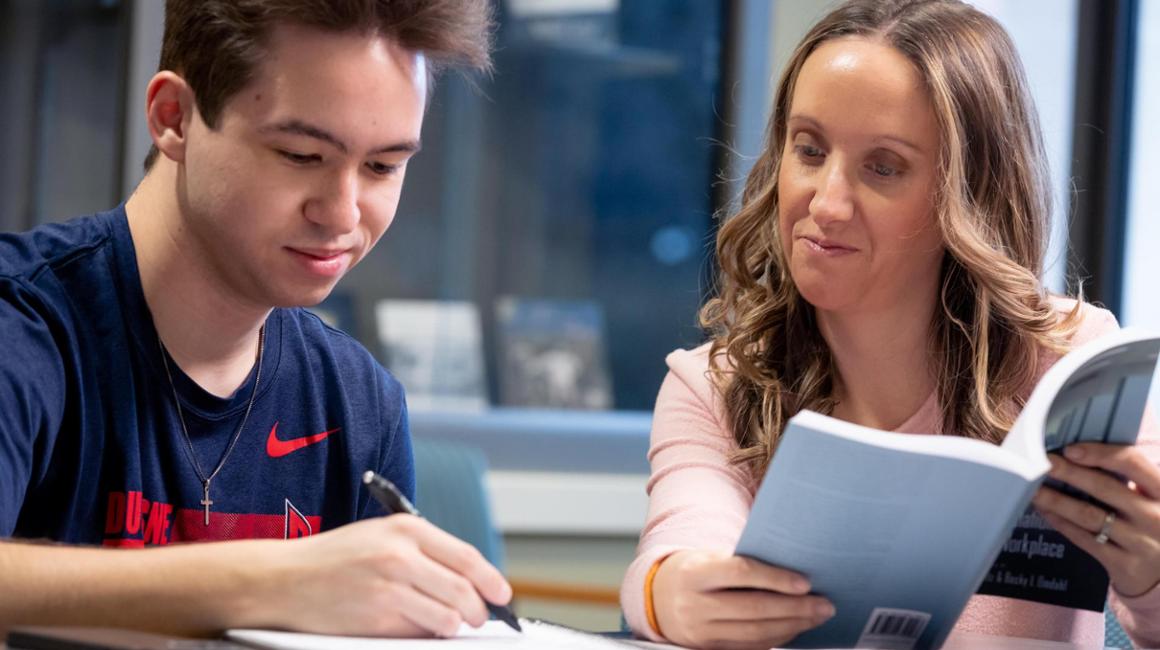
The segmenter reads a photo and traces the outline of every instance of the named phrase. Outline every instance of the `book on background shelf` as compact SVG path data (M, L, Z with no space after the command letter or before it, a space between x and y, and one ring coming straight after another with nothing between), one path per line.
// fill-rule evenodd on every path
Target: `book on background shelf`
M349 335L353 338L358 339L357 328L357 321L353 298L350 294L342 291L332 291L328 297L317 305L308 308L308 310L318 316L326 325L339 330Z
M1108 592L1108 576L1100 564L1053 529L1028 504L1050 468L1047 455L1075 442L1134 443L1140 428L1160 348L1160 335L1127 329L1107 335L1069 352L1044 374L1001 446L957 436L892 433L856 425L806 410L792 417L763 481L735 552L805 574L816 592L832 600L836 617L794 639L789 647L937 648L944 642L971 596L978 592L1101 611Z
M500 402L505 405L515 406L584 409L610 409L613 405L612 390L604 348L604 317L600 305L593 301L550 300L503 297L496 302L496 324L499 364Z
M408 407L413 410L481 410L487 407L487 400L479 314L474 304L464 301L400 300L383 300L376 304L376 324L387 367L405 388Z

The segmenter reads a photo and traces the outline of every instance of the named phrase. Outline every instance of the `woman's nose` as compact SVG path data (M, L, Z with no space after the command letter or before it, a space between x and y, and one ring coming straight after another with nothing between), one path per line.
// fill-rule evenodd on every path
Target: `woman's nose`
M820 225L850 220L854 212L853 188L845 172L839 164L831 163L824 168L814 195L810 203L810 215Z

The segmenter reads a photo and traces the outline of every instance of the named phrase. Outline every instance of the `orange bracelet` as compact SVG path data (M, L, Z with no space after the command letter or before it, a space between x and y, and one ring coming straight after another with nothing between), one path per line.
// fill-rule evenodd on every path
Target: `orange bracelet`
M653 581L657 573L662 562L670 556L666 555L655 562L651 567L646 575L644 583L644 602L646 618L649 625L654 633L662 637L664 636L659 627L656 616L653 600Z

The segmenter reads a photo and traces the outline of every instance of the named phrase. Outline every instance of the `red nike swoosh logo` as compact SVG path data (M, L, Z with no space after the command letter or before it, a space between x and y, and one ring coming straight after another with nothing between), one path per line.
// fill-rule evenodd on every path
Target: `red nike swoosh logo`
M278 422L273 425L267 440L266 450L269 456L273 458L277 458L285 456L295 451L319 442L325 439L333 433L338 432L340 428L330 430L315 434L288 440L282 440L278 438L276 434Z

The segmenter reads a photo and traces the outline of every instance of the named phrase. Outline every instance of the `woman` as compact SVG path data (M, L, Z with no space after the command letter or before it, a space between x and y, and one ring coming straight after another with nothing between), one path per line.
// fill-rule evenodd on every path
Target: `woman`
M1036 117L1016 51L1002 28L991 18L956 0L853 0L821 20L798 46L779 84L765 149L748 178L739 211L721 227L717 248L721 272L718 294L701 312L712 342L695 350L673 352L655 411L651 448L650 511L636 558L622 586L622 603L631 628L645 637L693 646L768 648L785 642L834 615L831 603L810 593L807 580L789 571L732 555L759 483L788 419L805 407L877 429L967 436L1000 442L1038 378L1066 350L1117 327L1110 313L1087 304L1048 296L1040 281L1050 211L1050 192ZM1106 566L1112 581L1111 602L1137 644L1160 645L1160 447L1147 431L1138 446L1075 445L1065 459L1053 457L1052 475L1090 492L1115 509L1118 515L1102 544L1095 539L1106 513L1044 487L1034 502L1055 527ZM955 629L1094 644L1103 641L1102 614L995 597L975 596ZM1135 483L1123 486L1091 468L1117 470Z

